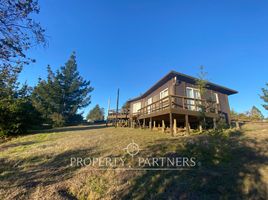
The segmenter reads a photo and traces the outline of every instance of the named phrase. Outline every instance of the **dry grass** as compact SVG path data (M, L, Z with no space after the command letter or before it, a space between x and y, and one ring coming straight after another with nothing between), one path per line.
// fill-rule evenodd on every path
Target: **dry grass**
M0 199L231 199L267 199L268 181L268 124L251 124L245 126L242 131L210 132L200 135L173 138L166 134L147 130L120 128L107 128L99 126L91 127L75 127L57 130L46 133L34 134L17 138L0 145ZM199 168L188 171L158 171L96 170L92 166L78 167L70 167L70 157L113 157L122 156L126 158L128 163L132 163L131 158L126 155L124 148L134 140L142 149L139 155L144 157L163 156L173 154L194 156L203 164Z

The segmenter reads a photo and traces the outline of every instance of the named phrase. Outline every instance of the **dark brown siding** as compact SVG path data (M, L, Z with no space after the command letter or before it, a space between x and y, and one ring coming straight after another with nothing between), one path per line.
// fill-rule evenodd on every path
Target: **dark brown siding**
M213 93L217 93L219 98L219 103L220 111L226 114L227 120L230 121L230 110L228 98L228 95L222 93L217 91L211 90L207 90L206 94L200 98L205 99L207 99L212 97ZM180 80L179 80L175 87L175 94L178 95L182 96L186 96L186 87L188 87L197 88L197 87L194 83L190 83Z
M147 105L147 103L148 99L152 97L152 101L154 102L160 99L160 92L166 89L167 87L169 90L169 94L174 94L174 89L173 91L171 86L173 82L172 78L171 80L168 81L151 93L149 94L145 97L139 100L133 102L132 101L130 105L131 109L130 110L132 114L133 103L134 104L138 102L141 102L141 106L143 107Z
M169 95L172 94L182 96L186 96L186 87L188 87L197 88L197 87L194 82L187 82L184 80L177 80L177 84L175 86L175 82L174 77L163 84L155 90L142 99L131 102L130 106L131 108L131 114L132 112L133 104L139 102L141 102L141 107L145 107L147 104L147 100L152 97L152 101L154 102L160 99L160 92L167 88L169 89ZM229 121L230 119L230 109L228 99L228 95L222 93L217 91L211 90L207 90L207 92L204 96L200 97L203 99L207 99L212 97L213 93L217 93L219 98L219 103L220 111L224 113Z

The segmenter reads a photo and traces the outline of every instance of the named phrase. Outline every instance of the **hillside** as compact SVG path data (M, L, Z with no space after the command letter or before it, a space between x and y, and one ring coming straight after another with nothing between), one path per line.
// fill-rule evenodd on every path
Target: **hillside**
M173 138L166 134L148 130L94 126L90 127L85 126L57 129L49 132L22 136L0 145L0 186L0 199L125 199L220 199L267 199L268 185L268 124L250 124L243 127L241 131L230 130L223 132L208 132L201 135L195 134L190 136ZM189 170L132 170L118 167L118 169L110 167L103 169L97 166L70 166L70 158L105 157L118 158L123 157L128 165L133 165L133 159L125 150L128 144L133 142L138 143L140 151L134 156L145 157L158 157L182 155L196 157L199 165Z

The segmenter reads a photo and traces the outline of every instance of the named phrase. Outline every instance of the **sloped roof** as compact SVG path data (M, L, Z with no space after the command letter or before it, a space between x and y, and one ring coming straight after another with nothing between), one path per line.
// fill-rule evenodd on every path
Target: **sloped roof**
M127 102L130 102L138 100L143 98L150 94L152 92L159 87L172 78L176 76L178 77L178 80L189 82L194 84L198 79L199 78L194 77L181 73L177 72L172 70L156 83L149 89L144 93L138 97L131 99ZM230 95L238 93L237 91L228 88L214 83L208 82L207 85L208 89L210 89L221 92L225 94Z

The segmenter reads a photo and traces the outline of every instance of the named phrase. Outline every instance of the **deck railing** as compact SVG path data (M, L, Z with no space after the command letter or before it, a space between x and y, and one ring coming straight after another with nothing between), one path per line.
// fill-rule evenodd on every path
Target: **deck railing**
M119 115L128 115L129 113L130 112L126 109L119 109L117 113L116 109L112 109L114 110L109 110L108 112L108 116L116 116L116 114Z
M218 113L218 105L215 101L202 99L189 98L189 97L174 95L170 95L143 107L139 109L137 113L132 113L135 115L145 115L168 109L181 109L199 112L214 113Z

